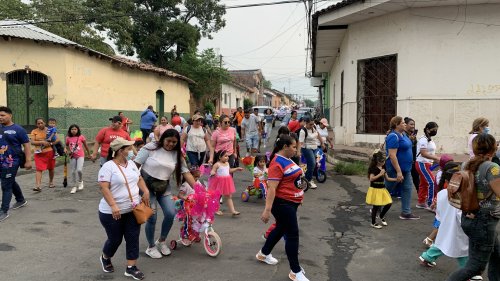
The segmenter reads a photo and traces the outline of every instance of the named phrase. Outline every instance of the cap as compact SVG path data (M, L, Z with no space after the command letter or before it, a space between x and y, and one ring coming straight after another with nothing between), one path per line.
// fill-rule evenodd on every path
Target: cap
M113 123L118 122L122 122L122 118L121 117L117 115L118 116L114 116L110 118L109 117L109 121L112 121Z
M453 161L453 159L450 155L446 154L442 154L440 158L439 165L441 168L445 168L444 167L448 162Z
M329 126L328 122L326 118L322 118L320 121L320 123L324 124L323 125L328 127Z
M203 118L200 114L196 114L192 116L192 120L194 121L199 119L203 119Z
M125 146L129 146L134 144L136 142L134 141L130 141L123 139L125 138L118 137L110 143L110 148L114 151L116 151Z

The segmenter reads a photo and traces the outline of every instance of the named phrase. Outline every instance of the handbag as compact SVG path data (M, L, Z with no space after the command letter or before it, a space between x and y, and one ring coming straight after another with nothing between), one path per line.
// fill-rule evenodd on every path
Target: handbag
M154 194L160 195L164 194L168 188L169 184L169 180L160 180L151 176L146 172L142 169L141 174L145 180L147 186L150 191L156 193Z
M152 216L154 212L152 208L150 207L150 203L146 202L142 199L141 198L141 202L137 205L133 207L132 211L135 217L138 224L143 224ZM131 200L132 204L134 204L129 185L126 177L119 164L115 162L115 163L124 177L129 196L130 201Z

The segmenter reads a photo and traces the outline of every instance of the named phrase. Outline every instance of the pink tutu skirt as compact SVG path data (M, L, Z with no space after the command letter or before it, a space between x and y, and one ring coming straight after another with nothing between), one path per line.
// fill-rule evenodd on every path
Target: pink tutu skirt
M230 195L236 191L235 188L233 180L234 179L230 176L215 176L209 179L209 189L216 190L217 190L223 195Z

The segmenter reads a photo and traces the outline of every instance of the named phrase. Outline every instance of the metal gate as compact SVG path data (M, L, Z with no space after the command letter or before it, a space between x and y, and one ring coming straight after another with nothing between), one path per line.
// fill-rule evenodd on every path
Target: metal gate
M397 55L386 56L358 61L358 67L357 122L357 132L364 134L383 134L388 130L390 119L396 114L397 82Z
M27 70L19 70L7 74L7 105L13 112L13 121L29 130L34 127L35 118L41 117L47 120L48 116L48 97L47 76L41 73Z
M159 89L156 93L156 109L157 113L160 118L163 116L164 116L164 92L160 90Z

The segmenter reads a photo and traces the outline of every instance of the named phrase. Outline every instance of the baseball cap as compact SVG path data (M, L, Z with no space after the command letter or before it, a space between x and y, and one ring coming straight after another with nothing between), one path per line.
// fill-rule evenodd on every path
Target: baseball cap
M442 154L440 158L439 165L443 170L444 168L444 166L449 162L454 160L451 156L447 154Z
M322 118L320 121L320 123L324 124L323 125L328 127L328 125L329 127L328 122L326 118Z
M199 119L203 119L203 117L199 114L195 114L194 116L193 114L192 120L194 121Z
M122 118L121 117L117 115L118 116L114 116L110 118L109 117L109 121L112 121L113 123L118 122L122 122Z
M114 151L116 151L125 146L129 146L134 144L136 142L134 141L130 141L123 139L125 138L118 137L110 143L110 148Z

